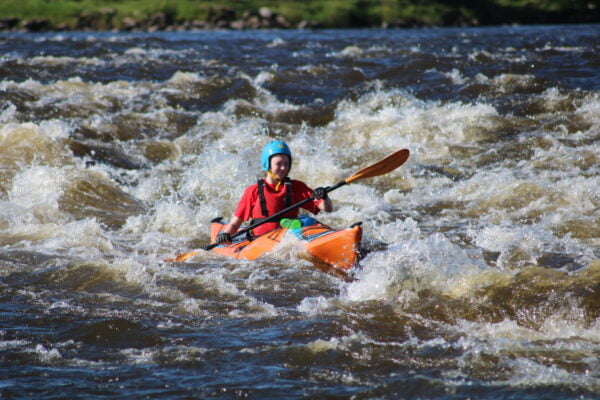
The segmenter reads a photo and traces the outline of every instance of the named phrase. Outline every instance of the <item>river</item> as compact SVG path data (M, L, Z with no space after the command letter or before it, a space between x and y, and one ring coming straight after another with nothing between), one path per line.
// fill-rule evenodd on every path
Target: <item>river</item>
M220 399L599 399L600 393L600 25L369 30L156 32L152 33L0 33L0 376L0 397L47 399L203 398ZM219 258L205 250L186 263L165 263L166 258L208 245L210 220L218 216L230 217L244 188L260 177L260 148L273 139L286 140L295 155L291 175L313 187L331 185L403 147L411 150L409 162L391 173L346 185L330 194L336 209L317 218L339 229L363 221L365 255L351 283L322 272L297 255L297 241L284 241L278 251L252 262Z

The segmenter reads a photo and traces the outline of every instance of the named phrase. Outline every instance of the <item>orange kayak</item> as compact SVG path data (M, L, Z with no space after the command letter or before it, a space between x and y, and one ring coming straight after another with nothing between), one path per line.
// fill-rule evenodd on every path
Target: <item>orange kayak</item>
M281 227L249 240L242 235L241 241L234 241L233 243L220 245L212 249L213 253L238 259L254 260L271 251L287 235L291 234L296 236L306 248L306 257L312 261L318 266L323 267L329 266L339 270L346 271L358 264L362 234L361 223L357 223L348 228L340 230L335 230L306 215L300 215L298 219L288 220L282 220ZM219 217L211 221L211 242L215 242L216 237L225 225Z

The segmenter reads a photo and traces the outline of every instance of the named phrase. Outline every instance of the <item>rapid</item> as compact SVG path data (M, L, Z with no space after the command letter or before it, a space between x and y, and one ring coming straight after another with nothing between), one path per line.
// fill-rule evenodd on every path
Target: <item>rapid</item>
M0 34L0 376L0 398L159 398L546 399L600 399L600 25L561 26L368 30ZM295 240L283 241L278 251L253 262L225 259L200 249L209 244L209 223L215 216L231 217L244 188L260 177L260 149L272 139L286 140L295 155L291 175L313 187L331 185L399 149L411 149L408 163L384 176L353 183L330 193L336 210L317 219L339 229L363 221L365 254L350 283L320 271L298 255ZM201 250L187 263L170 263L163 260L191 250Z

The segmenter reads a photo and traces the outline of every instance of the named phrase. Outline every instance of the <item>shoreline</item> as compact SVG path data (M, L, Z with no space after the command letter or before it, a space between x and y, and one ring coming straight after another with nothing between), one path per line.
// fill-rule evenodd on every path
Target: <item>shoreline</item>
M459 27L471 27L509 25L537 25L588 24L600 23L600 8L585 10L562 10L550 12L530 9L522 15L514 18L504 17L501 21L489 15L473 16L460 9L452 9L438 16L438 21L432 23L431 18L397 18L392 21L377 21L377 23L366 23L366 21L343 25L329 24L314 20L302 20L296 23L267 7L262 7L257 10L248 10L240 14L233 9L226 7L210 9L206 19L191 18L187 19L177 19L173 13L160 11L143 18L120 15L114 8L103 7L90 11L83 12L66 22L55 23L48 18L37 17L33 18L7 17L0 17L0 33L13 32L109 31L122 32L186 31L197 30L247 30L270 29L348 29L373 28L383 29L392 28Z

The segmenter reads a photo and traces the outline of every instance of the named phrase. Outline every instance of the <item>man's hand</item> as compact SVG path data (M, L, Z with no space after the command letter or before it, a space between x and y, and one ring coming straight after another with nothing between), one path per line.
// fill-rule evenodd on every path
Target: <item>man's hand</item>
M317 201L318 200L320 199L327 200L328 198L328 196L327 191L328 187L319 187L315 189L314 188L313 195Z
M231 236L230 234L225 232L222 232L217 235L215 243L220 244L231 242Z

